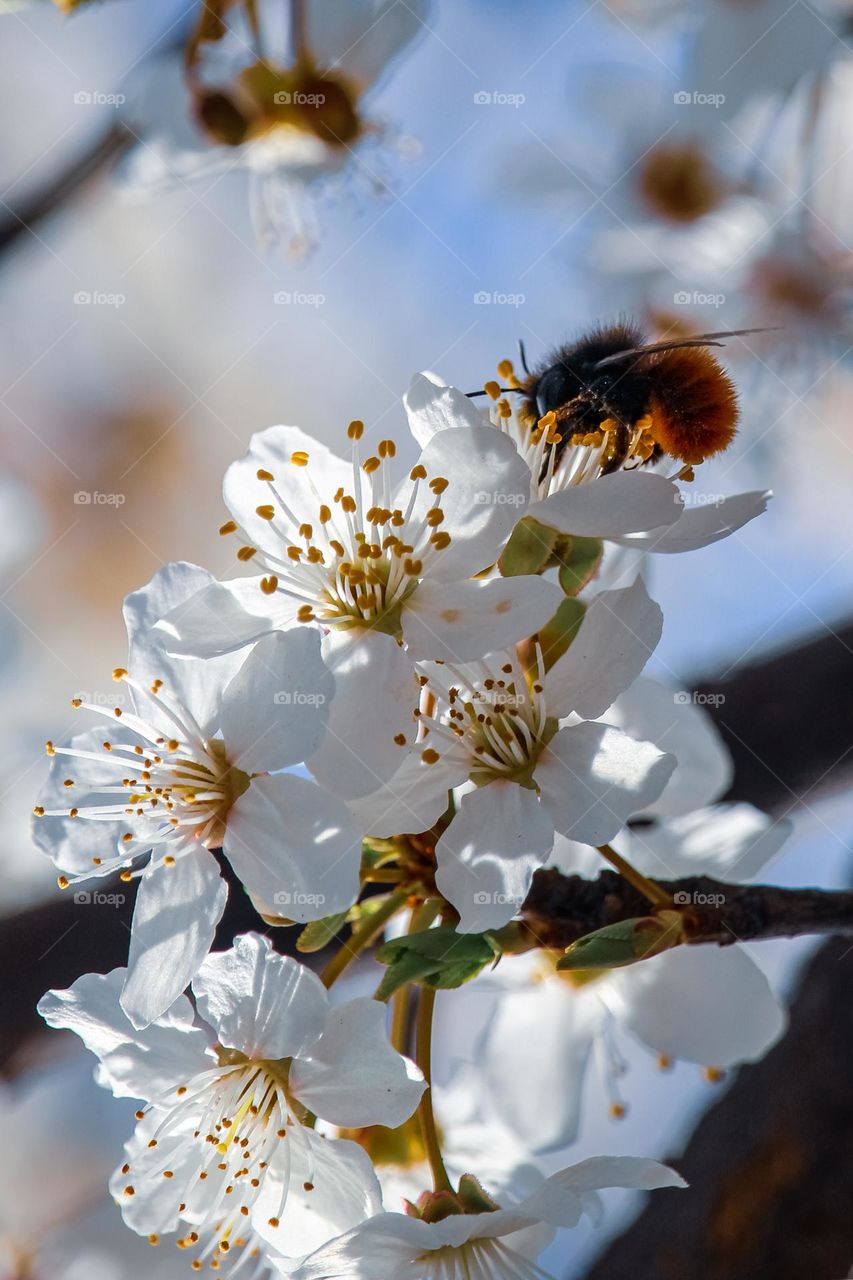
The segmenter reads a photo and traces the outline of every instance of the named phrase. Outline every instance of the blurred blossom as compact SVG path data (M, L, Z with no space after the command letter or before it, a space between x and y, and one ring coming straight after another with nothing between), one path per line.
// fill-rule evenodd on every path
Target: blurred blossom
M178 57L141 76L138 94L131 95L128 117L146 135L126 166L130 188L153 195L164 187L198 180L212 186L234 168L248 172L252 222L261 247L283 244L296 257L315 247L320 232L317 205L325 199L339 197L345 185L380 195L388 188L388 154L406 147L389 126L367 114L366 101L395 59L424 28L427 0L402 5L395 0L362 0L344 7L329 0L312 0L299 23L300 5L294 5L290 31L282 23L285 5L260 4L257 31L245 17L228 13L226 35L214 44L202 44L189 59L189 74L181 84Z

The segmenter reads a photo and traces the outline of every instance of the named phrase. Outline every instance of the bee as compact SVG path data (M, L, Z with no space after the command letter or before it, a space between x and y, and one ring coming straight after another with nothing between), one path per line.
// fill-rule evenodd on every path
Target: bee
M618 470L631 457L647 463L666 454L690 466L726 449L736 433L738 414L737 396L732 380L708 348L723 346L723 339L759 330L737 330L650 343L638 326L628 321L598 327L576 341L556 349L532 372L527 365L523 344L518 344L525 378L516 378L510 389L522 394L521 416L533 425L549 417L557 463L568 444L588 442L593 434L606 436L601 474Z

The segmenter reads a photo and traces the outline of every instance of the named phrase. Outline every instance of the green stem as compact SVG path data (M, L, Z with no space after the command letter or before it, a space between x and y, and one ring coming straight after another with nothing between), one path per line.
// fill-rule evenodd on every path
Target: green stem
M673 900L667 891L635 869L632 865L608 844L597 846L598 851L623 877L629 883L647 898L654 906L673 909Z
M406 887L388 895L380 906L368 915L353 929L349 939L345 942L321 972L320 977L326 987L330 988L346 969L370 943L376 935L393 916L404 907L410 895L410 890Z
M423 1095L418 1112L422 1136L433 1179L434 1190L453 1192L453 1188L443 1162L431 1098L431 1071L433 1015L436 993L434 989L423 987L420 992L417 1018L415 1059L423 1074L428 1086Z

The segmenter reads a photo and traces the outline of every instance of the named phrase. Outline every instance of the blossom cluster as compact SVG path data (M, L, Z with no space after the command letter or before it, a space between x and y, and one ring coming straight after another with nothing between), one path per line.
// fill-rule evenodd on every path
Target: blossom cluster
M342 430L340 454L292 425L262 430L225 475L223 536L244 573L224 582L192 563L168 564L124 602L129 655L112 677L127 692L73 705L97 719L67 743L49 743L50 773L35 809L34 834L66 887L115 874L137 886L127 966L46 994L39 1008L49 1025L74 1030L99 1060L98 1083L139 1102L136 1128L110 1186L130 1229L189 1251L192 1266L320 1280L330 1277L544 1277L535 1259L557 1231L596 1211L599 1189L682 1187L677 1172L638 1157L588 1159L545 1178L530 1157L568 1145L577 1133L580 1089L592 1047L617 1020L666 1060L680 1057L716 1069L757 1057L780 1035L785 1017L756 965L736 946L721 954L683 945L684 906L655 880L699 871L746 879L774 855L786 832L747 806L718 806L730 778L727 757L703 710L641 674L660 639L663 617L642 579L646 554L690 551L730 534L764 509L767 494L743 494L707 505L682 500L695 471L647 442L648 423L617 456L618 423L564 436L555 413L533 415L506 360L481 404L430 374L417 375L403 403L411 438L379 438L357 419ZM523 906L537 870L549 866L591 879L611 861L649 893L649 915L618 959L583 963L541 945ZM431 1032L436 991L463 987L488 968L481 981L501 988L498 1014L471 1047L483 1108L460 1126L433 1105ZM373 942L385 971L374 997L341 993L340 977ZM216 946L228 894L245 891L258 913L257 929ZM331 957L318 973L310 960L326 947Z

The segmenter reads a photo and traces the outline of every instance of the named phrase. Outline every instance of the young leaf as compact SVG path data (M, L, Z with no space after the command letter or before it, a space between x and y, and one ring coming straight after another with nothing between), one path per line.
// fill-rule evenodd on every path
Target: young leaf
M573 536L567 540L568 544L565 548L558 548L560 566L558 578L561 588L568 597L575 597L592 579L598 572L603 553L603 541L598 538Z
M431 987L443 989L458 987L475 976L487 965L496 961L495 935L481 934L460 934L450 927L442 927L388 941L376 952L376 958L389 967L376 993L376 999L386 999L407 982L418 982Z
M568 649L575 637L583 620L585 609L585 605L574 599L566 599L559 606L556 613L539 632L539 641L542 649L543 659L546 670L550 669Z
M301 932L296 943L297 949L304 953L312 953L321 950L333 940L347 921L349 911L343 911L315 921L309 922Z
M568 948L556 965L558 970L608 969L627 966L681 944L682 938L679 920L659 916L651 916L631 919L609 925L579 939Z

